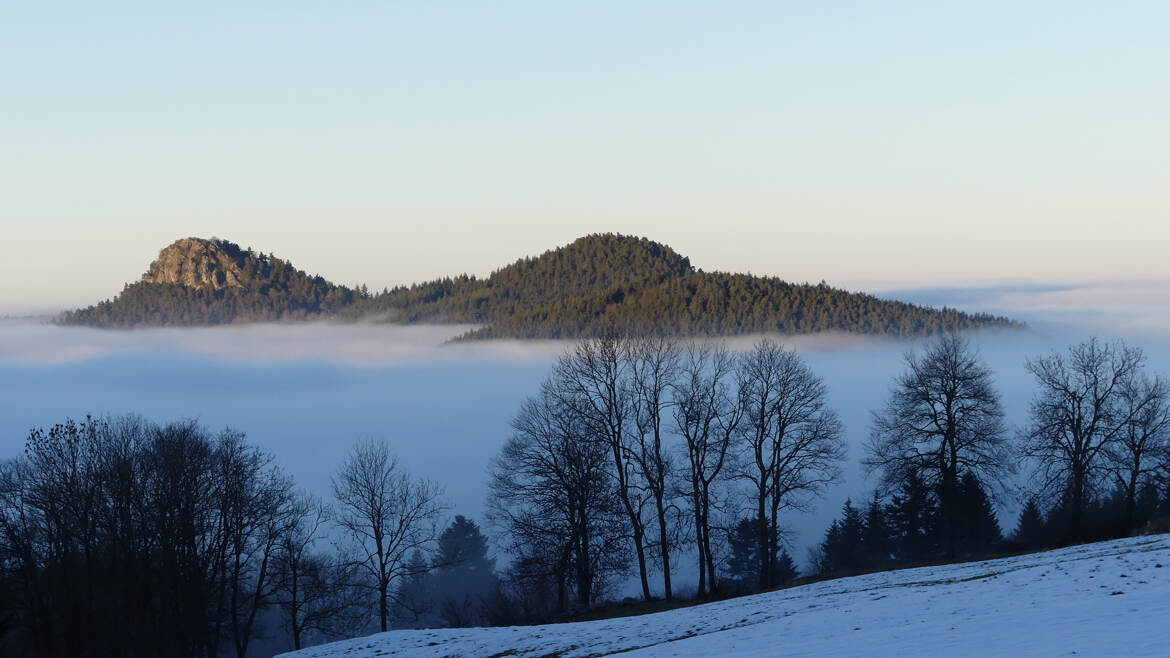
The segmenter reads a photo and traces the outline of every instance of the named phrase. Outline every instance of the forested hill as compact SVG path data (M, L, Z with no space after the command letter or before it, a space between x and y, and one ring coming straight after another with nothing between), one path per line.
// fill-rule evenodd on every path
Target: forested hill
M109 327L180 325L185 326L334 317L345 320L370 320L393 323L459 323L483 325L463 338L573 338L613 331L657 331L683 335L726 335L768 332L794 334L832 331L895 336L922 336L945 330L1021 326L1008 318L920 306L842 290L824 284L793 284L777 278L697 270L686 257L649 239L597 233L535 257L521 259L482 278L464 275L385 290L376 295L335 285L297 270L284 260L246 250L224 240L182 240L164 250L141 281L127 286L117 298L61 316L62 323Z
M647 239L610 234L591 235L533 258L522 259L481 279L465 276L392 289L358 303L342 312L347 317L380 317L393 322L453 322L485 325L464 338L574 338L614 330L657 331L685 335L726 335L767 332L806 333L833 331L915 337L949 329L1020 326L1007 318L919 306L843 290L824 285L792 284L776 278L696 270L687 259L665 246Z
M117 328L160 326L205 326L221 324L330 318L360 297L360 292L332 284L319 276L311 276L275 256L242 249L228 240L185 238L164 248L140 281L126 285L119 296L92 306L63 314L59 319L61 324Z

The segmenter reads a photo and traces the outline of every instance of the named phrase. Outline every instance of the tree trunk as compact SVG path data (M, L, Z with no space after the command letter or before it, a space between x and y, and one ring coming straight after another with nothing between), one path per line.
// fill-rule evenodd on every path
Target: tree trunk
M699 578L697 588L697 597L702 598L706 591L706 568L704 546L704 525L702 515L701 495L697 479L692 474L692 501L695 525L696 538L696 546L698 553Z
M656 498L656 502L659 531L659 539L663 568L664 598L670 601L673 597L672 592L669 544L664 504L661 493Z
M557 563L556 573L557 581L557 611L562 614L568 612L567 590L567 582L570 556L574 549L574 545L577 537L573 536L568 542Z
M1082 514L1083 516L1084 494L1084 475L1079 469L1073 474L1072 497L1072 507L1068 537L1069 543L1077 541L1080 537Z
M644 531L637 527L634 528L634 538L637 560L639 568L640 579L644 600L648 601L652 598L648 582L647 567L644 545Z
M945 545L945 554L948 559L952 560L956 557L958 540L957 525L957 507L956 502L957 490L955 473L948 469L944 473L942 509L943 523L943 533Z
M640 581L644 600L649 601L651 597L648 579L644 542L644 526L638 512L632 503L629 496L629 485L624 475L625 463L621 455L621 449L620 445L613 445L614 462L616 470L619 474L618 483L620 497L627 515L630 521L639 571Z
M589 528L586 511L581 508L578 513L580 519L582 519L581 528L578 534L577 547L576 551L578 590L578 604L586 608L592 603L592 589L593 581L589 550L590 541Z
M705 553L703 543L701 526L697 526L696 531L696 540L698 555L698 562L699 576L697 588L696 597L701 599L706 595L706 572Z
M380 627L382 632L388 631L388 581L382 576L379 583L379 609Z
M710 496L709 485L705 482L702 494L702 513L703 541L702 550L705 555L705 559L708 573L707 582L708 591L713 594L717 591L718 585L710 535L711 530L710 523Z
M767 589L770 581L770 566L768 560L768 517L766 513L766 490L761 486L757 502L757 531L759 566L759 575L758 584L761 589Z
M770 513L769 524L769 531L767 545L768 583L768 587L772 588L778 585L777 578L774 567L777 563L779 557L777 553L779 540L778 512L780 500L779 494L773 497Z
M1138 469L1131 470L1129 479L1126 485L1125 518L1125 524L1124 529L1127 534L1134 529L1136 513L1136 501Z

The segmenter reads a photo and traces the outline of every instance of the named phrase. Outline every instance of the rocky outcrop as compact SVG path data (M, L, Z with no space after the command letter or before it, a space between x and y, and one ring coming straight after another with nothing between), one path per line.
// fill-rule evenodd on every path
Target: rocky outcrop
M197 238L186 238L177 241L162 250L143 278L143 282L179 284L194 288L211 288L217 290L225 288L242 288L240 255L231 253L216 241Z

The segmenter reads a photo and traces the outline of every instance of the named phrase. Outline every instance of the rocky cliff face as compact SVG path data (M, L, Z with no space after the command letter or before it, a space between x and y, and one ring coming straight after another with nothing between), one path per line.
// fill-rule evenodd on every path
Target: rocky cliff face
M186 238L177 241L162 250L143 278L143 282L180 284L194 288L211 288L217 290L231 287L240 288L244 287L240 279L241 265L238 255L230 253L215 241L196 238Z

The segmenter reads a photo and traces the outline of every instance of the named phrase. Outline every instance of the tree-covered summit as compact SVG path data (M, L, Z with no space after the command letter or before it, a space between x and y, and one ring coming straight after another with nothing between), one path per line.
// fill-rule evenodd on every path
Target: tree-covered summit
M645 238L608 233L590 235L536 256L522 258L481 278L466 274L387 289L376 295L331 284L294 268L286 261L220 240L184 239L165 249L142 281L127 286L117 298L61 316L64 323L106 327L193 326L261 321L330 318L409 324L424 323L481 325L463 338L567 338L593 336L615 331L685 335L727 335L774 332L793 334L835 331L873 335L920 336L950 330L1020 326L1008 318L905 303L835 288L826 284L791 283L778 278L698 270L671 248Z
M163 326L204 326L239 323L327 318L356 301L362 293L306 273L285 260L221 239L184 238L164 248L140 280L126 285L118 296L88 307L62 314L58 320L61 324L116 328Z
M648 287L692 274L694 270L687 259L666 246L646 239L613 234L595 234L581 238L566 246L549 250L538 256L522 258L482 279L466 275L393 288L355 305L344 313L347 318L374 316L397 322L441 322L488 324L556 307L560 304L583 299L631 286Z

